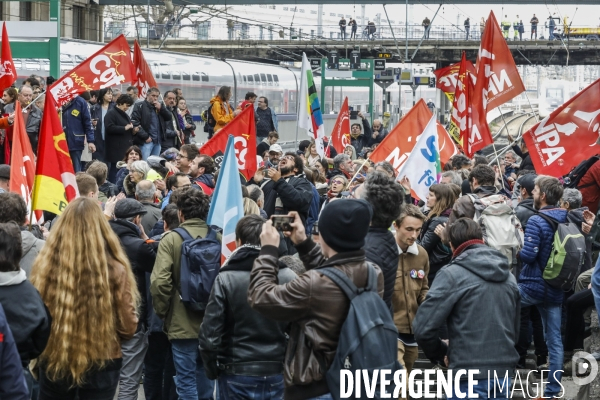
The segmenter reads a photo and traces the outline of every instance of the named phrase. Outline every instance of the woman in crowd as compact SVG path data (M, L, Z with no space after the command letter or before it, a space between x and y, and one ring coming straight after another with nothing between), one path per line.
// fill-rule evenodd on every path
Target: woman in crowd
M251 215L256 215L260 216L260 209L254 200L253 200L248 197L244 197L243 200L244 216Z
M126 255L97 203L92 198L80 197L69 204L58 220L33 267L31 281L38 290L52 317L52 328L47 346L37 361L40 390L39 400L60 400L78 397L82 399L112 400L116 391L122 364L121 341L131 339L136 331L138 320L136 312L140 297L132 270Z
M117 163L124 158L126 150L135 144L139 146L143 144L146 138L138 137L139 126L134 128L127 112L134 102L132 97L126 94L122 94L116 101L116 107L110 109L106 114L104 119L106 138L105 142L106 146L106 156L105 161L109 167L108 182L115 182L117 174Z
M314 168L316 168L318 172L323 178L326 182L326 177L328 173L330 168L329 164L326 160L322 159L320 159L318 163L315 164Z
M90 113L95 131L94 134L96 150L92 155L92 158L105 162L106 160L106 126L104 120L109 110L114 107L112 88L105 88L100 90L98 96L98 102L90 108Z
M23 255L21 231L16 222L0 223L0 303L4 309L8 323L12 331L16 346L19 353L30 396L33 388L33 379L28 366L30 361L37 358L45 348L51 331L51 319L39 293L27 279L25 270L21 269L19 264Z
M16 101L18 94L15 88L10 87L4 90L2 98L2 103L0 103L0 117L5 117L9 115L5 111L6 106L12 104ZM7 131L4 129L0 129L0 164L7 164L6 160L9 156L9 151L7 151L7 143L10 140L7 136Z
M136 184L146 179L151 171L153 172L153 176L158 176L158 173L151 169L149 165L146 161L141 160L139 161L134 161L129 168L129 175L126 176L124 180L123 185L125 193L128 198L135 198L135 194Z
M125 155L121 161L117 162L117 167L118 169L116 181L117 186L120 192L124 192L123 184L124 180L129 174L132 162L138 161L142 159L142 153L140 147L134 145L130 147L126 150Z
M348 179L342 175L336 175L329 180L330 188L326 195L326 198L321 209L321 210L329 204L332 200L337 198L341 198L343 190L345 190L348 183Z
M431 286L437 272L450 261L452 254L451 249L443 244L440 237L435 234L435 229L438 225L445 224L448 220L456 199L455 191L449 185L441 184L433 184L429 189L429 193L426 199L426 204L429 209L426 220L423 226L418 242L427 252L429 256L430 270L428 277L428 281Z
M180 128L184 134L184 144L190 144L190 138L195 136L194 132L196 128L192 115L187 107L186 100L183 98L179 98L177 105L177 113L178 121Z
M17 90L15 88L9 87L3 91L1 110L1 114L4 115L4 110L7 105L12 104L16 101L18 94Z
M229 104L229 101L232 96L232 91L230 86L222 86L216 96L212 98L210 102L212 107L211 111L212 115L216 122L214 129L214 133L216 133L235 118L242 110L238 110L234 111Z
M316 144L312 141L309 146L308 146L304 155L305 155L305 165L309 167L314 167L319 163L321 159L318 153L316 148Z
M351 157L352 162L353 161L357 159L356 151L353 145L346 145L346 146L344 149L344 153Z

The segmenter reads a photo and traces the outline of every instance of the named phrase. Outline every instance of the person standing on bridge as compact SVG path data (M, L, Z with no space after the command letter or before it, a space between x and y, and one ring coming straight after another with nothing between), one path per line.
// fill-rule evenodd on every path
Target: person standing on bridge
M519 22L519 40L522 41L523 39L524 28L524 24L522 20L522 18Z
M344 40L346 39L346 28L347 24L346 19L342 16L341 20L339 21L339 25L340 29L341 39Z
M424 28L424 37L425 39L429 39L430 25L431 23L428 17L425 17L425 18L422 23L422 25Z
M505 16L501 23L503 32L503 37L507 40L508 40L510 27L511 25L508 19L507 15L505 15Z
M554 33L555 27L556 25L554 20L551 15L550 17L549 15L549 21L548 25L549 31L549 40L554 40Z
M513 40L516 41L519 36L519 25L520 27L519 17L520 16L516 15L516 19L513 22Z
M539 22L539 21L535 14L533 14L533 16L530 21L531 25L531 35L530 40L533 39L535 33L535 38L537 41L537 26Z
M484 17L481 17L480 24L480 38L482 38L485 29L486 21Z
M349 22L349 24L351 27L351 39L352 39L356 40L357 24L356 20L351 18Z
M469 40L470 24L470 19L468 16L467 18L464 22L464 25L466 37L465 40Z

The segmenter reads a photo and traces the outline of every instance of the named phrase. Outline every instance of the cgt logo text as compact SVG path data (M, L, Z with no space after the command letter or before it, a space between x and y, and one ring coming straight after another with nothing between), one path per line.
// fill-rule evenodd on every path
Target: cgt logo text
M442 398L442 396L465 399L502 397L511 398L517 393L519 398L544 398L543 388L548 382L551 375L551 370L540 370L540 384L536 376L531 376L535 371L529 371L523 375L518 369L513 376L506 372L504 376L498 376L496 372L487 372L487 379L479 377L480 370L467 370L463 369L442 371L438 369L420 370L415 368L407 378L406 370L393 371L384 369L376 370L340 370L340 390L339 397L343 399L372 398L407 398L407 394L413 399L427 399ZM579 352L573 356L573 381L579 385L584 385L593 381L598 373L598 365L594 359L589 353ZM554 371L554 376L558 379L564 397L564 388L559 380L563 370Z

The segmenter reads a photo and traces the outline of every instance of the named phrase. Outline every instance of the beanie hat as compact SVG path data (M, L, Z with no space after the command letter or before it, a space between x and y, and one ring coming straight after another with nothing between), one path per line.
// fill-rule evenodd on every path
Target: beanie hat
M320 215L318 223L318 227L321 239L324 242L336 252L345 252L358 250L364 247L365 243L365 238L369 228L372 216L372 207L366 200L346 199L340 199L331 202L326 205Z

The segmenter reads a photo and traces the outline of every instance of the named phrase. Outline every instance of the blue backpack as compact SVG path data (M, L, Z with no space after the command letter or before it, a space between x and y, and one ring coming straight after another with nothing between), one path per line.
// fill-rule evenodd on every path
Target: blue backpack
M181 292L181 300L187 308L193 311L204 311L208 302L211 290L215 280L219 272L221 264L221 245L214 230L209 227L206 238L192 238L188 232L183 228L177 228L173 230L183 238L183 243L181 249L181 270L180 274Z
M387 375L387 379L391 379L392 383L387 389L388 394L394 393L393 374L402 367L397 358L398 332L394 323L389 309L377 292L377 274L374 266L368 263L368 280L365 288L358 289L354 284L342 271L332 267L317 270L337 284L350 300L350 308L346 319L341 329L336 353L326 375L327 384L334 399L340 399L340 370L349 370L353 372L358 369L362 370L385 369L391 370L391 375ZM378 375L375 393L367 393L364 387L360 388L361 398L381 399L380 387Z

